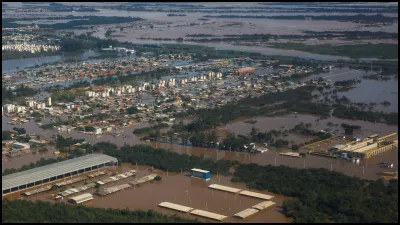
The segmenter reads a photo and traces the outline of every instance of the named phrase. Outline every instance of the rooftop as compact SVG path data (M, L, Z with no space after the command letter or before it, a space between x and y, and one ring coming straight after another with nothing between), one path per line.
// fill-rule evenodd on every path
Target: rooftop
M240 212L235 214L234 216L244 219L258 212L259 212L259 210L250 208L246 209Z
M158 205L158 206L167 208L183 212L188 212L193 209L193 208L180 205L168 202L163 202Z
M244 190L245 191L241 191L240 194L243 195L252 197L262 199L269 200L273 198L273 196L263 194L250 191Z
M104 163L111 162L117 162L117 159L113 157L101 154L90 154L84 156L52 164L28 170L16 173L2 177L2 190L5 190L35 182L72 172L90 167Z
M213 185L209 185L209 188L225 191L233 193L236 193L242 190L240 189L234 188L226 186L215 184L211 184Z
M216 220L221 221L227 218L227 216L222 215L210 212L197 209L194 210L189 213L192 214L208 218Z
M195 169L191 169L191 171L194 171L204 173L209 173L210 171L203 170L194 168Z

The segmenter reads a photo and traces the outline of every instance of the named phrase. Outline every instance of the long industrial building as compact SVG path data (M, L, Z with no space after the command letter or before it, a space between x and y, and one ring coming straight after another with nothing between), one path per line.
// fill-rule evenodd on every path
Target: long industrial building
M67 177L89 171L107 166L118 165L118 160L115 158L107 155L99 154L90 154L84 156L68 160L61 162L48 165L16 173L2 177L2 189L3 195L12 192L25 189L33 186L50 182L58 179Z

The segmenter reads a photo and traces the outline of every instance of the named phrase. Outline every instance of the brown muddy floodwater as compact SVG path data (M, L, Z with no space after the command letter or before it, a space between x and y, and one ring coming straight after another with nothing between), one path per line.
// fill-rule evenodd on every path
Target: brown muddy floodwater
M242 189L247 189L245 183L234 183L230 181L231 177L220 176L220 180L216 175L212 175L209 181L187 177L188 172L178 173L174 173L156 170L155 172L164 178L160 181L155 181L151 183L143 184L139 187L131 188L103 197L95 195L93 200L85 204L93 207L112 208L136 210L147 210L152 209L167 214L177 214L184 217L195 218L205 222L213 222L213 221L188 214L178 212L171 210L158 207L158 204L165 201L194 208L208 211L224 215L229 217L223 222L290 222L292 221L280 212L283 201L289 198L264 191L255 191L257 192L272 195L275 197L272 201L277 204L252 216L244 220L238 219L231 216L243 210L251 207L263 201L259 199L232 194L214 190L207 188L212 184L219 184ZM137 178L150 174L149 167L141 166L137 167L130 164L123 163L118 169L118 172L125 172L131 169L138 169L136 177ZM29 197L21 197L27 200L41 200L55 202L49 198L52 192L48 192ZM116 185L125 184L135 179L135 176L130 178L107 184L101 187L110 187ZM9 199L21 198L20 193L15 193L5 197ZM93 178L89 182L98 181L110 175L106 175L99 178ZM72 188L72 186L78 186L84 182L69 185L68 188ZM93 193L96 189L90 189L85 193ZM67 202L70 196L61 201ZM83 192L74 195L84 194Z
M44 146L50 151L42 153L37 152L37 154L33 154L30 152L24 152L19 156L12 157L2 156L3 161L2 162L2 172L6 169L15 168L20 168L24 165L27 164L34 163L42 158L47 159L51 158L55 158L57 157L54 153L56 150L54 146Z
M398 132L398 125L389 125L381 123L374 123L366 121L358 120L342 119L335 117L330 117L326 119L320 119L320 116L301 114L288 114L288 115L272 117L264 117L264 116L249 118L239 121L235 121L225 126L231 132L238 134L246 135L250 133L252 127L260 130L260 132L266 132L274 129L282 131L292 129L296 125L300 123L305 123L303 124L311 123L312 125L310 129L317 131L322 130L326 130L332 132L337 130L341 133L345 132L341 125L343 123L354 125L358 125L362 127L355 135L362 137L366 137L373 134L379 134L383 136L391 133ZM254 120L258 122L254 124L245 123L246 120ZM335 125L338 124L337 126L326 126L330 122Z
M256 163L262 165L283 165L298 168L324 168L342 172L347 175L352 176L375 180L380 178L379 173L389 171L398 171L398 150L394 149L373 157L367 160L363 160L357 165L347 161L340 161L333 159L317 156L309 155L304 159L295 158L284 156L278 154L282 149L276 151L272 150L262 154L250 154L242 152L233 152L206 148L186 146L175 144L148 142L140 141L132 132L133 128L126 128L123 133L128 138L116 137L109 135L104 135L97 137L76 132L66 133L60 133L54 130L48 131L46 133L33 122L20 125L10 125L5 122L11 121L9 117L3 117L2 130L12 129L13 126L26 128L27 132L42 135L48 139L54 134L60 134L66 137L70 137L78 139L84 139L92 144L105 141L109 141L122 147L125 143L129 145L142 144L148 144L160 148L164 148L177 153L207 157L218 160L222 159L227 160L236 160L242 163ZM365 137L378 132L382 136L398 131L398 127L384 124L340 119L333 117L324 120L316 121L318 117L310 115L288 115L276 117L260 117L252 118L258 121L254 126L262 131L267 131L285 126L285 129L290 129L300 122L313 124L311 128L314 130L327 129L326 123L331 122L334 124L340 124L336 127L331 127L331 131L337 129L341 131L340 123L359 125L362 127L360 132L356 134L361 137ZM27 164L38 161L34 156L28 155L23 155L18 158L9 158L11 161L3 163L3 167L10 168L20 168L22 164ZM227 125L228 129L238 134L242 131L244 135L249 133L253 125L239 121ZM394 169L380 168L378 162L390 162L394 164ZM284 138L289 138L293 136L301 137L296 135L292 135ZM16 159L18 163L12 163ZM294 139L297 144L301 144Z

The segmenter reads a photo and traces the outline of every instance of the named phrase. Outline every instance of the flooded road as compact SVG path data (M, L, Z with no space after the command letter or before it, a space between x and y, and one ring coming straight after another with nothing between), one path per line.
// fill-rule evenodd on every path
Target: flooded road
M207 219L158 207L158 204L165 201L194 208L208 211L224 215L229 217L223 222L292 222L280 212L280 208L284 200L289 198L264 191L257 191L255 192L273 195L275 205L252 216L245 220L234 218L233 215L245 209L262 202L264 200L227 193L210 189L208 186L212 184L219 184L241 189L246 189L245 183L234 183L230 181L231 177L211 175L211 179L208 181L188 177L188 172L178 173L172 173L158 170L154 172L162 176L163 180L145 184L138 187L131 188L103 197L95 195L93 200L87 203L88 206L108 208L128 209L132 210L136 209L145 210L152 209L156 211L172 215L176 214L206 222L213 222ZM125 163L117 169L119 173L126 172L131 169L138 169L136 178L149 175L148 167L140 166L138 167ZM41 200L55 202L49 199L50 192L28 197L21 197L26 200ZM125 184L136 179L132 177L127 179L121 180L101 186L101 188L105 187L109 187L121 184ZM17 193L6 197L11 199L20 197ZM95 181L103 179L110 175L106 175L101 178L94 178L89 181ZM84 182L73 184L68 187L78 186ZM93 193L96 189L90 189L85 193ZM68 197L62 201L66 202ZM84 194L83 192L74 195Z
M205 148L188 146L184 146L176 144L149 142L142 141L132 133L133 128L128 128L124 129L123 133L128 138L116 137L109 135L104 135L97 137L76 132L66 133L60 133L54 130L45 132L34 123L18 125L10 125L6 123L11 118L3 118L2 130L12 129L12 127L24 127L28 133L33 133L42 135L48 139L54 134L60 134L66 137L70 137L78 139L83 139L92 144L100 142L109 141L119 146L140 144L148 144L160 148L164 148L176 153L208 157L214 159L236 160L242 163L256 163L262 165L283 165L298 168L325 168L330 169L331 165L333 170L337 171L341 171L350 176L356 176L374 180L381 178L378 173L386 171L398 171L398 153L397 148L373 157L367 160L362 160L359 165L353 164L347 161L339 161L313 155L309 155L304 159L293 158L285 156L281 156L275 151L271 151L261 154L251 154L240 152L234 152ZM319 117L308 115L290 115L279 117L257 117L255 127L263 131L275 129L279 130L281 126L285 126L289 129L301 122L313 124L311 128L313 130L326 129L328 121L339 125L331 129L341 129L340 124L344 123L358 125L362 127L360 133L355 134L361 137L365 137L369 135L377 133L383 135L398 132L398 127L379 123L375 124L369 122L345 120L332 117L324 120L316 121ZM227 125L228 130L234 131L237 134L244 130L244 134L248 134L253 125L242 122L235 122ZM20 160L18 164L28 164L36 161L34 156L20 156ZM383 161L394 163L394 169L389 169L381 168L376 164ZM15 159L11 158L11 161L4 163L2 167L13 168L19 168L19 166L14 166L12 162ZM365 166L363 174L362 166ZM277 149L278 152L283 149Z

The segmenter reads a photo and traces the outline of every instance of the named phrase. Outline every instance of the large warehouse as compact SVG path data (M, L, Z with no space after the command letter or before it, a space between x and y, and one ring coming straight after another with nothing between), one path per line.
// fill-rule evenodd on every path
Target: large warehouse
M61 162L48 165L16 173L2 177L2 190L3 194L12 192L48 182L73 175L100 168L107 166L112 166L117 164L118 162L116 158L107 155L99 154L90 154L84 156L68 160Z

